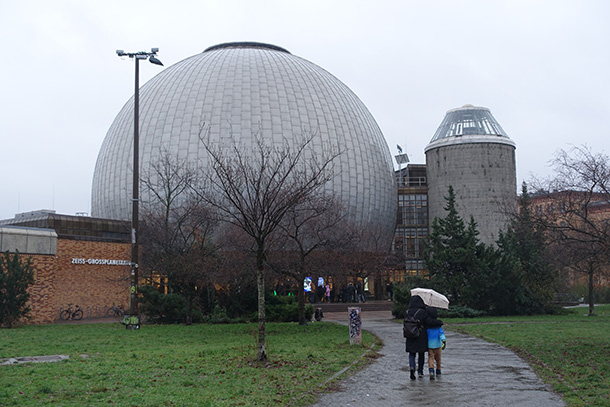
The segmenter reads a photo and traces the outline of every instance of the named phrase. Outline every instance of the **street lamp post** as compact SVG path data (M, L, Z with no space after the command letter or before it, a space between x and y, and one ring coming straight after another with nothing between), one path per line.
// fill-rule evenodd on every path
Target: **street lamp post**
M138 231L139 219L139 60L144 60L148 59L152 64L164 66L156 57L159 48L152 48L150 52L143 52L127 53L122 50L116 50L117 55L121 57L126 56L135 59L135 80L134 103L134 127L133 150L133 180L132 215L131 244L131 264L130 299L128 315L123 318L123 322L127 329L139 329L140 323L138 304L138 285L139 241Z

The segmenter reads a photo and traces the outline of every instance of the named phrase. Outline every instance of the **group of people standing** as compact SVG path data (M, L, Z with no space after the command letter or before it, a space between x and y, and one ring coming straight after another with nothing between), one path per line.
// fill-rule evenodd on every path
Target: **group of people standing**
M326 285L322 284L318 284L317 288L310 291L309 296L309 302L313 304L319 302L324 302L331 303L331 286L327 283Z
M406 350L409 354L410 379L415 381L416 377L415 373L417 368L417 373L420 378L424 378L424 371L425 353L428 352L428 364L430 380L434 380L436 376L441 376L441 350L445 348L446 344L446 339L442 328L443 322L437 318L437 312L436 308L426 306L424 302L420 296L415 295L411 297L409 308L406 313L421 321L423 328L420 334L417 338L406 338Z

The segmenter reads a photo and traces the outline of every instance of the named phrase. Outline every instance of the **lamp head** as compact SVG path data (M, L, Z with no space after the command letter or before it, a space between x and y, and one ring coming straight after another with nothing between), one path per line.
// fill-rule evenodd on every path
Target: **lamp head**
M151 55L149 58L149 61L154 64L158 65L163 66L162 62L154 56Z

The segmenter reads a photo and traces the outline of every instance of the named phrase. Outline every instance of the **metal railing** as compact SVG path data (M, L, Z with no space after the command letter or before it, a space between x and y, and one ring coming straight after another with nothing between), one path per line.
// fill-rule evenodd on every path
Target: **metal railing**
M400 187L422 187L427 185L427 178L425 177L407 177L397 176L397 180L399 188Z

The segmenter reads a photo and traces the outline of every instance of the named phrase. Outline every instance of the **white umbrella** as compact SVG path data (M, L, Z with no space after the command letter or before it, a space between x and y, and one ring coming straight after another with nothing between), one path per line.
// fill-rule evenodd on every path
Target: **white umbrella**
M410 291L412 296L416 295L421 297L424 303L429 306L438 308L449 309L449 301L447 297L431 289L421 288L415 288Z

